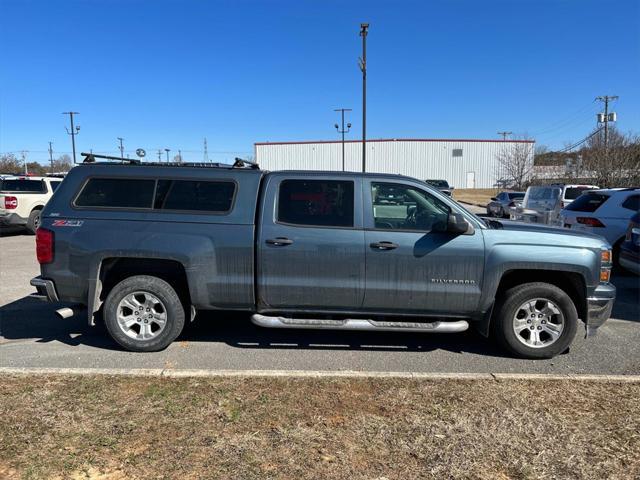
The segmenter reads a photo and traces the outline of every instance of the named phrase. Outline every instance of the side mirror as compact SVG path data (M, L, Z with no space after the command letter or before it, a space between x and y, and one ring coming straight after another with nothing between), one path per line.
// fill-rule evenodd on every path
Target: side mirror
M497 201L497 198L495 197L491 197L492 202L493 201Z
M474 230L471 224L469 224L461 214L457 213L452 213L448 215L447 228L447 232L450 233L459 235L460 234L473 234Z

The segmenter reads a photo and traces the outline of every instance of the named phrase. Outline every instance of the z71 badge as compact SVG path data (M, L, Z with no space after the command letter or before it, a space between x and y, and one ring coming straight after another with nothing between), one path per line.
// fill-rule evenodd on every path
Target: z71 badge
M52 224L52 227L78 227L82 226L84 222L81 220L54 220Z

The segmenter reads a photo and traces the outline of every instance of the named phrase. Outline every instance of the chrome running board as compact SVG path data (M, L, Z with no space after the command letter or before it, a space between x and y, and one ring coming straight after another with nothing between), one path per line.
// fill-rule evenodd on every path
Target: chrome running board
M349 319L337 320L315 319L303 319L287 318L279 316L267 316L259 314L255 314L250 318L255 325L267 328L312 329L371 331L402 332L441 333L455 333L462 332L468 329L469 325L466 320L448 321L437 321L428 323L399 321L378 321L367 319Z

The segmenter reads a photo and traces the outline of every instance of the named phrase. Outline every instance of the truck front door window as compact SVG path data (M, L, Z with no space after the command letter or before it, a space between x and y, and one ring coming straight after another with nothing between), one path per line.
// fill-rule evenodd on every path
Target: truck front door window
M428 193L408 185L389 183L380 183L372 182L372 196L374 223L376 229L406 230L413 231L417 230L426 232L433 231L442 232L446 231L448 216L451 210L446 204Z

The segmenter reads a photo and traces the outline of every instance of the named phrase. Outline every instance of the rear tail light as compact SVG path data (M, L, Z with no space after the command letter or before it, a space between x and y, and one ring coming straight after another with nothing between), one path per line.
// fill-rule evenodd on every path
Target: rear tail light
M576 220L578 223L598 228L604 228L605 226L601 221L596 218L590 217L577 217Z
M4 199L4 208L8 210L12 209L16 209L18 205L18 201L16 197L10 196L5 196Z
M38 228L36 232L36 251L37 259L40 264L45 264L53 262L54 256L54 232L43 228Z

